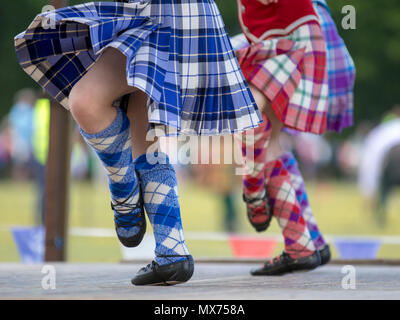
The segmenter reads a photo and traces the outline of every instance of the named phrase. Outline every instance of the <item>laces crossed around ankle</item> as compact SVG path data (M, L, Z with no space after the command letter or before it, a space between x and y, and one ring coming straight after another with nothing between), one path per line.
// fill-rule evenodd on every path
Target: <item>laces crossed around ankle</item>
M137 203L126 203L132 196L132 195L136 193L140 185L138 184L127 197L124 201L113 200L111 203L111 208L115 213L114 217L119 226L124 227L130 227L134 224L140 224L144 217L143 206L143 202L142 195L139 189L139 198ZM130 214L136 211L137 210L134 214Z
M268 262L266 263L272 264L276 264L274 263L278 262L282 260L284 260L289 257L290 257L289 254L284 251L281 254L281 255L275 257L271 260Z
M157 255L157 257L162 258L178 258L189 259L190 255L167 255L159 254L161 255ZM143 268L145 270L153 268L154 270L154 267L158 267L160 265L155 261L153 260L152 262L147 265L147 266ZM175 260L174 262L176 262Z
M269 213L269 209L268 204L266 197L262 198L251 198L253 199L247 198L243 193L243 199L246 204L248 211L252 216L256 216L260 214L264 214L264 215ZM254 205L256 204L253 203L259 202L257 201L261 201L261 204Z

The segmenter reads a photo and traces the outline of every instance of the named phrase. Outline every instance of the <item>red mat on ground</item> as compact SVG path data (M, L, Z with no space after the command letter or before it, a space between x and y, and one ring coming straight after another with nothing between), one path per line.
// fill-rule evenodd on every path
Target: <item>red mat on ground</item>
M246 237L248 236L229 236L229 242L233 252L234 256L240 258L267 258L271 257L275 248L277 243L276 239L272 238Z

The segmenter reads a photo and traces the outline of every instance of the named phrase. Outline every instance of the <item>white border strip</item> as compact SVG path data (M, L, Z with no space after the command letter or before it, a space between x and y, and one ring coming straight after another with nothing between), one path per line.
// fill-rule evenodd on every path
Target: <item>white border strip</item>
M204 232L188 231L184 233L186 240L199 241L220 241L222 242L227 241L232 237L240 237L252 239L273 239L278 242L282 242L282 236L278 233L261 235L257 234L231 234L223 232ZM380 240L383 244L400 245L400 236L365 235L326 235L325 239L329 242L339 239L360 240ZM69 229L69 236L86 237L109 238L115 238L115 229L105 228L95 228L73 227ZM0 232L10 232L10 228L18 226L12 226L0 225ZM27 228L31 226L23 226Z

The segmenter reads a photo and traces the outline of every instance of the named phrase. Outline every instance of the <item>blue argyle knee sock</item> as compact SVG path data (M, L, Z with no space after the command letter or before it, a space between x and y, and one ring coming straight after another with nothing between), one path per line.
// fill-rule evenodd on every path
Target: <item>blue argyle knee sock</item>
M115 119L109 127L99 133L89 134L80 129L80 132L86 141L94 150L100 159L107 172L112 201L115 207L118 211L118 202L124 202L124 205L134 205L138 203L139 199L138 179L133 165L132 152L132 147L130 135L130 122L126 115L117 107L117 114ZM135 216L140 212L140 208L131 211L124 209L119 213L114 210L114 216L119 226L123 225L123 227L118 227L117 231L118 235L127 238L136 235L140 229L136 224L139 219Z
M156 243L155 254L156 256L155 261L160 265L164 265L181 260L186 258L178 256L188 255L189 253L185 243L184 238L178 199L177 182L174 168L169 162L168 156L162 153L153 154L159 161L155 164L149 163L146 153L135 160L135 166L142 184L142 189L144 193L144 205L150 221L152 225ZM164 257L167 255L177 256L179 257Z

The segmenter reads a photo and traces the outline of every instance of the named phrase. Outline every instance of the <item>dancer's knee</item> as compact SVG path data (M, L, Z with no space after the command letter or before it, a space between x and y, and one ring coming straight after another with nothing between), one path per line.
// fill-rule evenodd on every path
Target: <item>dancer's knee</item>
M84 121L95 118L103 113L105 108L110 108L113 102L111 101L99 93L100 94L96 94L95 88L91 87L89 88L84 85L79 85L79 82L78 85L74 86L71 91L69 97L69 105L71 113L74 118L78 123Z

